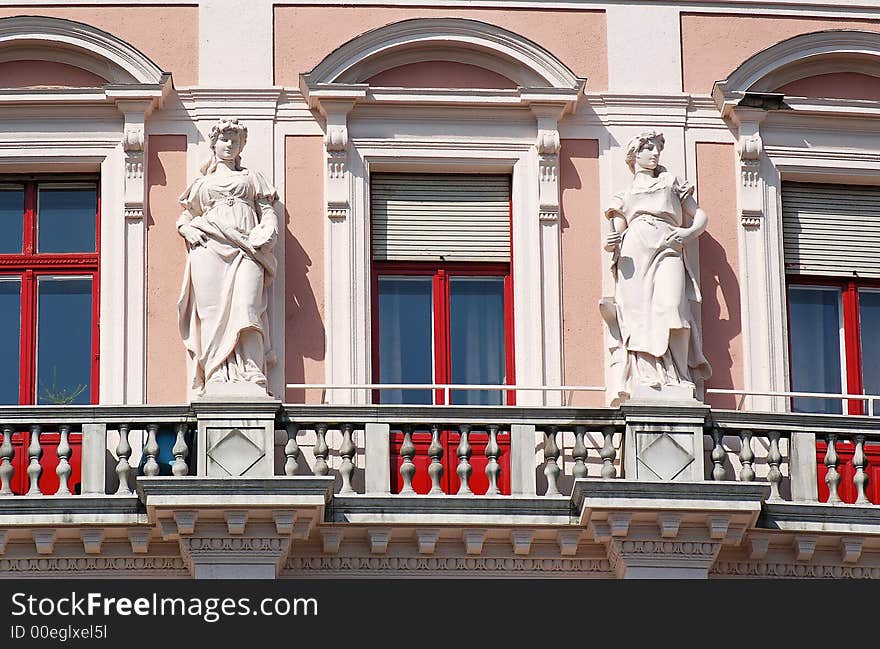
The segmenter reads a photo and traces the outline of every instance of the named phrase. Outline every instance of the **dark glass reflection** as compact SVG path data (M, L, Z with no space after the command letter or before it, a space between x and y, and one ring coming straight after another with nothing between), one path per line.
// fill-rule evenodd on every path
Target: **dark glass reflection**
M22 254L23 219L24 215L24 191L20 188L0 188L0 254Z
M839 289L795 286L789 289L792 391L841 393L841 354L840 350L841 304ZM842 414L842 402L838 400L802 397L793 399L793 407L796 412Z
M44 253L96 252L96 229L97 195L95 189L61 189L39 188L37 224L38 232L38 251Z
M880 290L859 290L861 348L863 393L876 395L880 394ZM874 400L873 411L874 415L880 415L880 400Z
M20 307L21 301L20 296L21 284L19 279L0 279L0 362L4 370L0 374L0 404L19 404L20 325L21 319Z
M432 279L428 277L401 277L388 276L379 278L379 358L380 383L433 383L433 360ZM380 403L405 404L432 404L431 390L413 390L387 389L380 391Z
M451 383L456 384L504 384L505 378L504 281L502 277L452 277L450 283ZM451 397L453 404L481 405L502 405L502 391L453 390Z
M92 340L92 282L90 278L42 277L38 279L37 362L36 404L86 404L90 403Z

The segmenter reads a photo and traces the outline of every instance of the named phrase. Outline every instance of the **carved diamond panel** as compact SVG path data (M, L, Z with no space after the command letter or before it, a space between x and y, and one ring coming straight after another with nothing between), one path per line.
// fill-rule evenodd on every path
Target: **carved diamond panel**
M231 476L236 477L245 475L257 462L264 457L265 451L258 446L243 432L236 427L227 433L224 437L214 444L208 452L208 456L214 464Z
M686 469L694 460L694 456L684 448L667 433L661 433L641 451L638 458L643 467L647 469L659 480L669 481L674 479Z

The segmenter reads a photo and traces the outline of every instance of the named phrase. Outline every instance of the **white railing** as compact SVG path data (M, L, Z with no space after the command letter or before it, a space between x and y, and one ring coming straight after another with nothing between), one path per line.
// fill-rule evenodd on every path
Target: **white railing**
M806 398L838 400L848 403L852 401L858 401L867 402L867 416L874 416L874 400L880 400L880 395L840 393L828 393L793 391L762 391L727 389L717 389L711 388L706 390L706 394L721 394L738 395L742 397L738 402L736 410L741 410L746 397L752 396L756 397L795 398Z
M322 403L326 398L326 390L362 390L366 391L383 390L429 390L433 392L432 405L451 404L451 391L504 391L506 395L520 391L539 391L545 394L551 392L568 393L565 403L570 405L574 392L605 392L605 387L599 386L529 386L505 384L454 384L438 383L428 384L394 383L342 384L331 384L302 383L298 384L286 384L286 389L322 389ZM437 393L442 390L443 400L442 404L438 403Z
M432 390L432 405L451 404L451 391L503 391L506 395L517 392L538 391L544 394L557 392L564 395L563 404L570 407L574 392L595 392L604 393L607 389L603 386L546 386L529 386L505 384L458 384L436 383L429 384L395 383L341 384L306 383L286 384L286 389L322 389L321 401L325 402L327 390L361 390L365 391L386 390ZM853 401L867 402L867 416L874 416L874 401L880 401L880 395L791 391L765 391L711 388L707 388L705 392L709 395L733 395L741 397L735 409L742 410L746 397L797 398L829 399L842 401L846 403ZM441 390L443 395L442 403L438 403L438 394Z

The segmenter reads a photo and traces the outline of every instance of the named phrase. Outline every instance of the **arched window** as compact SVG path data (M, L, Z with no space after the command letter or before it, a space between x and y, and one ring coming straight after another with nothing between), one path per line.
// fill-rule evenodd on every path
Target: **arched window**
M880 266L876 262L877 231L880 226L880 173L875 162L880 152L880 137L875 136L880 112L880 34L837 30L798 35L764 50L741 64L728 78L715 84L713 95L724 116L730 119L739 135L741 240L745 258L743 289L746 375L749 389L840 394L880 394L880 346L865 334L880 325ZM867 401L805 397L771 403L774 408L812 412L866 414Z

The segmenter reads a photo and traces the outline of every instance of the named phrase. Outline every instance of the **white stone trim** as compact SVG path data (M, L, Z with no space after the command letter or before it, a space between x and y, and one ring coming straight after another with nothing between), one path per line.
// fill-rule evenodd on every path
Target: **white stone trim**
M24 44L28 49L29 56L34 53L34 43L40 43L52 53L52 61L69 62L105 77L110 73L114 77L107 81L118 83L161 84L165 75L161 69L135 48L111 34L85 24L69 20L49 17L27 16L17 16L0 20L0 48L15 46L16 42ZM104 61L104 66L96 66L94 61ZM72 54L59 43L75 50Z
M738 167L737 200L740 219L739 244L745 390L785 391L790 389L788 346L786 286L782 248L781 182L791 180L822 182L865 182L877 184L880 179L877 162L880 157L880 139L873 135L880 112L879 102L824 99L785 100L787 110L776 110L782 95L747 94L751 89L772 89L794 79L836 70L836 61L852 61L855 56L880 58L880 34L847 30L837 30L798 35L759 52L713 88L713 98L737 137ZM786 411L790 404L784 398L747 397L746 408Z
M538 155L533 142L494 143L477 141L445 142L443 147L427 146L420 142L382 141L362 141L354 138L348 152L349 174L344 186L348 189L348 211L329 218L326 223L325 288L327 332L327 379L329 383L346 384L368 382L371 376L370 285L371 262L368 237L370 213L369 198L369 173L376 169L397 171L416 168L422 171L448 172L509 171L512 175L513 223L513 269L516 372L519 384L538 384L561 380L561 316L558 309L549 309L539 318L545 304L559 303L558 239L551 245L552 233L540 231L547 228L558 230L558 220L543 225L539 219ZM362 391L332 390L327 399L334 403L362 402L370 397ZM523 393L517 401L543 403L542 396Z
M851 30L828 30L794 36L759 52L745 61L724 80L715 83L712 94L720 110L726 117L746 91L762 92L771 91L789 82L809 76L844 70L852 70L853 59L867 57L880 58L880 34L872 32ZM845 66L841 68L840 61L845 61Z
M416 52L437 44L448 50L452 48L476 51L483 50L486 55L468 61L499 73L525 86L540 86L569 89L576 88L584 82L542 47L514 33L487 23L465 19L435 18L405 20L372 30L350 41L330 54L309 73L302 76L310 86L334 83L357 83L385 69L417 60L426 60L421 56L391 56L385 64L381 62L393 51L399 48L413 48Z

